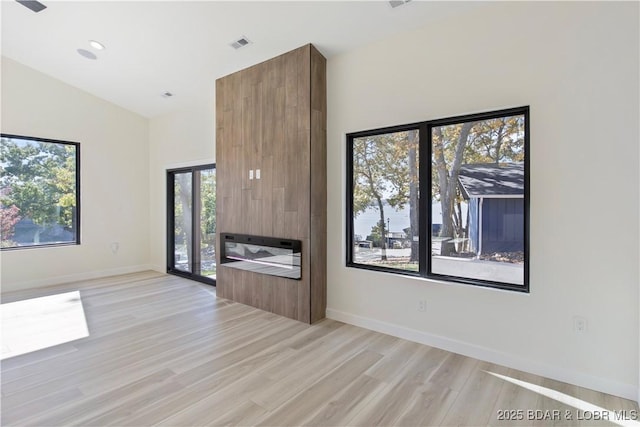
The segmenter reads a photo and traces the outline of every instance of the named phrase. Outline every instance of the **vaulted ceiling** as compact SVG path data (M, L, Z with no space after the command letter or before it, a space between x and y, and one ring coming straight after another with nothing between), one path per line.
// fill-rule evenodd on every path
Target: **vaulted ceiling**
M431 22L453 16L479 6L479 2L445 2L413 1L393 9L387 1L291 1L287 2L199 1L74 1L42 0L47 8L36 14L17 2L4 0L0 4L2 31L2 55L147 117L153 117L198 105L211 99L215 79L311 42L328 58L399 32L427 25ZM252 43L236 51L230 44L241 36L246 36ZM100 41L107 49L98 52L88 44L90 40ZM80 48L94 54L98 59L88 59L77 52ZM175 95L170 97L161 96L168 91ZM416 54L424 54L416 45Z

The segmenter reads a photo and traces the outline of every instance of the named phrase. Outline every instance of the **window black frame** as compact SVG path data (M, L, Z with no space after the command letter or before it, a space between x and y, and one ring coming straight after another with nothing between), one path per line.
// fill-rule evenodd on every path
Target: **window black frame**
M407 124L349 133L346 137L346 266L361 269L463 284L529 293L530 227L530 106L519 107L462 115ZM516 115L524 115L524 210L523 214L524 254L523 285L432 273L430 249L432 242L431 224L432 218L431 206L432 171L431 167L432 151L432 128L474 121L485 120ZM354 262L354 217L353 213L354 193L354 140L358 138L418 129L419 171L419 197L418 201L419 229L419 272L370 265Z
M81 158L80 143L76 142L37 137L12 134L1 133L0 138L18 139L72 146L75 148L75 200L76 205L75 216L75 240L70 242L49 243L34 245L0 248L0 251L8 251L67 246L76 246L81 244L81 188L80 184L81 178Z
M166 169L166 183L167 187L166 210L166 221L167 225L166 244L166 269L167 273L196 281L210 285L216 286L216 279L185 271L181 270L175 268L175 254L174 250L175 244L175 213L174 209L175 191L175 175L181 173L192 173L191 181L192 187L192 204L195 199L193 192L195 176L195 172L210 169L216 170L216 163L201 165L171 169ZM192 209L192 227L195 228L195 224L199 224L196 217L196 209Z
M346 226L347 236L347 266L351 267L385 272L417 277L425 276L426 272L426 266L421 257L426 248L426 239L422 239L422 225L424 224L422 216L425 202L419 195L419 229L420 233L419 246L419 272L357 263L353 261L355 243L353 240L355 233L353 209L354 199L353 189L354 187L353 175L354 171L354 156L353 145L355 139L386 134L402 132L414 130L418 130L419 148L419 181L422 180L421 172L425 166L424 164L425 160L422 154L421 136L426 130L424 123L414 123L412 124L393 126L371 130L356 132L347 134L347 162L346 166L347 178L347 222Z

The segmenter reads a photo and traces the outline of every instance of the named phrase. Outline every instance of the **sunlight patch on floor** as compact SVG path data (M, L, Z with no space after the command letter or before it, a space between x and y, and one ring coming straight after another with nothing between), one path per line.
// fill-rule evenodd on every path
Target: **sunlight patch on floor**
M54 346L89 336L89 332L79 291L73 291L54 295L1 304L0 310L2 322L2 348L0 360Z
M640 422L637 421L639 414L635 411L612 411L598 406L558 391L545 387L492 372L484 371L487 373L501 379L527 389L544 396L555 400L566 405L576 408L579 411L571 414L573 419L581 417L582 420L607 421L625 427L640 427Z

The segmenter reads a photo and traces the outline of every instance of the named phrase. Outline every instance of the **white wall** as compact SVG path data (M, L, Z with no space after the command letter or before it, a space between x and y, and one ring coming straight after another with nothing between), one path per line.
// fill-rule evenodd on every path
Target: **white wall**
M465 15L367 46L328 60L328 313L331 317L581 385L634 399L638 398L639 358L639 247L639 100L639 44L638 3L498 2L486 4ZM531 210L530 295L395 276L345 267L345 133L521 105L531 106ZM580 335L571 331L574 314L588 319L588 333ZM417 312L420 299L427 300L427 312Z
M209 89L210 101L205 105L195 108L151 119L150 124L150 192L150 210L149 214L151 230L150 241L150 258L153 269L162 272L166 272L166 170L181 167L215 163L215 82L213 78Z
M81 155L81 245L6 251L1 252L1 283L3 292L87 278L147 269L149 236L148 217L149 196L148 191L148 120L9 59L2 58L2 100L1 129L3 133L47 138L79 142ZM111 250L111 242L119 242L119 252L114 255Z

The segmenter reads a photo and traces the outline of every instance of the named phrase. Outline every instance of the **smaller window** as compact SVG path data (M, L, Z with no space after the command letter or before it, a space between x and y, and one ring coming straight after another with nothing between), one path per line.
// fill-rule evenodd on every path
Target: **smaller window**
M414 274L419 273L419 244L420 240L419 213L419 129L410 127L383 130L353 136L349 140L349 153L352 157L350 178L352 183L350 219L349 224L352 229L349 235L349 243L351 265Z
M2 249L13 249L57 245L80 244L80 217L79 182L80 160L78 143L2 134L0 142L0 245Z

